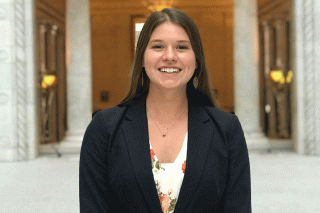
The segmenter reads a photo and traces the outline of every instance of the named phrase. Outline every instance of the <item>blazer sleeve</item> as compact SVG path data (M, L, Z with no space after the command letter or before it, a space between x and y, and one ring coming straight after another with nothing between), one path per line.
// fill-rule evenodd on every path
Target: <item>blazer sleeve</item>
M110 207L107 202L110 195L108 192L108 186L106 178L106 157L108 140L108 136L105 130L105 128L103 116L98 112L93 119L87 128L83 140L81 148L80 156L79 175L79 187L80 209L80 213L89 212L110 212Z
M224 207L224 212L251 213L251 190L250 169L248 151L243 131L240 123L237 116L232 116L233 118L231 128L227 134L229 145L229 157L228 170L227 187L225 192Z

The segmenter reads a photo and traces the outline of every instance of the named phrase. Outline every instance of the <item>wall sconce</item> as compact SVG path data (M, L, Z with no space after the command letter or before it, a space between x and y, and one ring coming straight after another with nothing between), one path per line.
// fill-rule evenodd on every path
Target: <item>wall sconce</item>
M287 74L287 76L284 76L284 74L282 70L272 70L271 72L270 70L269 76L270 80L275 83L285 84L286 83L288 84L292 82L293 74L294 73L290 70Z
M54 75L44 75L41 83L41 87L44 89L50 88L55 86L57 83L57 77Z

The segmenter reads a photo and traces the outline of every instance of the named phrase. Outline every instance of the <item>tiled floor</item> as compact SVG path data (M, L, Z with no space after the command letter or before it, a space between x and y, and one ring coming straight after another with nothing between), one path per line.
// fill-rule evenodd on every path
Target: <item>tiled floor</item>
M78 166L79 156L74 155L68 156L63 155L60 159L55 156L42 156L32 161L26 162L4 163L0 163L0 212L11 213L15 212L28 213L57 213L64 212L68 213L79 212L78 191ZM274 153L268 154L254 153L250 153L251 172L252 184L252 205L254 213L320 213L320 157L301 156L293 153L286 152L284 153Z

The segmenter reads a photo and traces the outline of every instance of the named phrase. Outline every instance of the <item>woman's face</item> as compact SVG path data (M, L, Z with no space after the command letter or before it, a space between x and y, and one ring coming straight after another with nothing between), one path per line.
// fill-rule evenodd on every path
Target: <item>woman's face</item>
M192 48L190 40L185 30L181 26L166 21L158 26L151 35L150 39L144 54L144 59L143 66L145 67L146 73L150 80L150 89L154 89L155 86L159 89L177 89L186 88L187 83L191 78L196 68L196 61L194 52Z

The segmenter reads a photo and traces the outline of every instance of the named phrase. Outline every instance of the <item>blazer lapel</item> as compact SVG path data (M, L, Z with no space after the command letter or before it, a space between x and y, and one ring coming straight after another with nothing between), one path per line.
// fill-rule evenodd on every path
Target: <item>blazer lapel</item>
M205 110L202 106L197 107L189 106L188 129L188 138L187 155L185 175L183 181L180 191L177 203L175 209L175 213L184 212L192 197L197 187L199 181L206 161L207 155L212 138L213 129L209 122L210 118Z
M141 191L150 207L152 213L162 212L156 188L152 171L152 170L149 141L148 131L148 127L146 113L146 103L144 98L131 106L128 109L126 116L127 121L123 128L123 130L132 164L133 169L138 183L140 187Z

